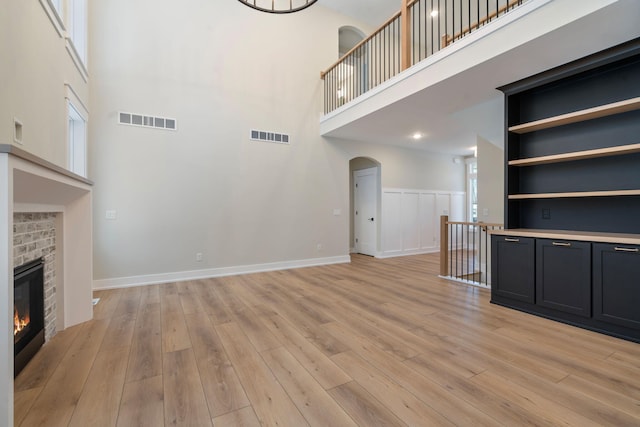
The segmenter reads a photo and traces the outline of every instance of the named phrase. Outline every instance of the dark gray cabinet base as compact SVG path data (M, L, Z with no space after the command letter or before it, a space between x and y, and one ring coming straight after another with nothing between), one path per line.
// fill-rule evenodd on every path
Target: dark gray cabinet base
M593 303L594 317L600 321L640 330L640 247L636 246L605 244L593 244Z
M585 317L591 317L591 242L542 239L536 239L536 303L541 306Z
M640 343L640 246L619 245L576 241L560 241L547 239L494 235L492 239L492 283L491 302L500 305L576 326Z
M500 260L500 264L492 264L492 293L507 298L534 304L535 298L534 268L535 250L535 239L529 238L505 236L495 236L492 241L492 260Z

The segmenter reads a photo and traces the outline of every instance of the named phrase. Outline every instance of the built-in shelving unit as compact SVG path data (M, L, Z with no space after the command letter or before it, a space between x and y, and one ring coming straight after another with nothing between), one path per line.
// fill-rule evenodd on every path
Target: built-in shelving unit
M492 302L523 311L640 342L640 312L635 302L640 301L640 288L637 283L640 272L640 116L640 38L501 88L505 95L505 229L492 233Z
M501 88L505 95L506 120L506 161L505 228L576 229L586 231L626 232L640 233L640 221L631 218L632 212L640 212L640 42L638 40Z
M550 128L604 117L612 115L640 109L640 97L634 98L595 107L568 113L517 125L511 126L507 129L511 132L519 134L542 130Z

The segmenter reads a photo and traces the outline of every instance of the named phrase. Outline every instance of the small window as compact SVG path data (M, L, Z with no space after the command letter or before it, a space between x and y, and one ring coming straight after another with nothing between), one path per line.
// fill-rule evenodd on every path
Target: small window
M62 14L62 1L60 0L50 0L51 5L58 14L60 17Z
M73 44L76 52L83 64L86 66L87 62L87 9L86 0L69 0L69 38Z
M63 4L62 0L40 0L41 5L48 16L50 20L60 37L64 37L66 29L64 22L62 18L63 14Z
M71 102L69 102L68 127L69 149L69 170L78 175L85 177L87 176L87 170L86 166L87 160L86 137L86 122L77 109Z
M84 105L85 105L70 85L66 85L67 115L68 158L68 169L72 172L83 177L87 177L87 130L88 112Z
M478 222L478 181L477 177L478 171L477 165L477 161L475 158L467 161L467 183L468 205L469 210L467 214L470 222Z

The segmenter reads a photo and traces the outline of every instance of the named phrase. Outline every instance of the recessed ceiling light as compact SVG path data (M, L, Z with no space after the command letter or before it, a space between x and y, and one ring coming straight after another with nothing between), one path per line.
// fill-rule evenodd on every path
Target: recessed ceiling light
M419 132L417 132L413 134L412 137L414 140L418 140L422 138L423 138L424 135Z
M438 11L439 10L433 9L430 14L431 17L434 18L438 15Z

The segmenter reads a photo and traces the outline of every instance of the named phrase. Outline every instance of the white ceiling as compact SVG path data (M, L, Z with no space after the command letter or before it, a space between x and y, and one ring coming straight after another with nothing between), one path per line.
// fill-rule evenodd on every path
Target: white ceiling
M491 58L480 64L448 78L439 83L341 125L322 135L328 137L402 146L423 150L461 155L471 155L478 135L498 145L503 143L503 109L502 94L496 88L603 49L640 36L640 0L622 0L610 6L569 24L504 54ZM320 0L321 4L362 19L372 19L386 7L391 9L389 16L399 9L399 0ZM425 133L425 137L417 142L409 137L415 132Z

